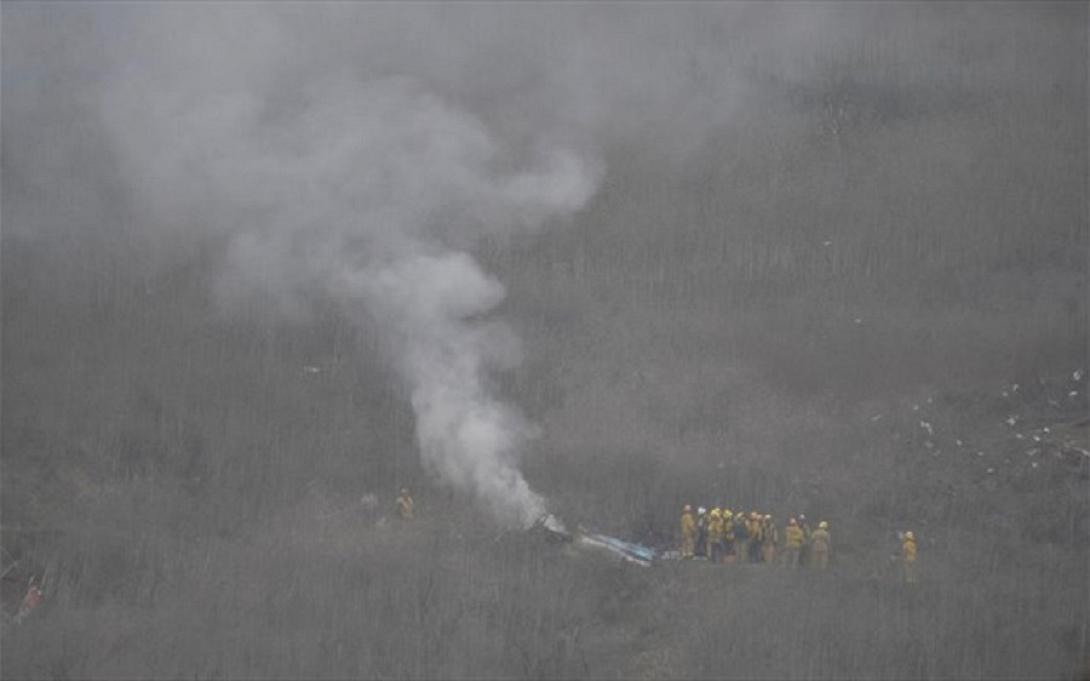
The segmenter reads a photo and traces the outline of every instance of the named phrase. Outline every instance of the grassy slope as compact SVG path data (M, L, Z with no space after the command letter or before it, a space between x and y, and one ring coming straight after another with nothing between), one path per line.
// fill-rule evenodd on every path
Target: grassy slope
M553 403L513 379L508 388L538 411L548 434L527 463L529 474L567 516L625 536L669 542L679 501L714 497L784 515L800 509L832 519L840 557L828 579L750 569L719 571L704 565L669 565L645 571L496 534L460 500L417 480L425 521L407 532L375 523L356 503L360 491L386 492L416 472L411 450L411 422L378 366L355 365L336 349L365 341L329 323L268 333L215 320L186 325L166 303L135 321L123 309L102 321L72 313L9 318L5 328L4 547L25 561L18 571L49 569L49 602L25 627L4 629L4 674L10 677L345 676L719 676L1064 676L1073 673L1084 654L1087 460L1070 447L1085 446L1085 426L1059 429L1085 412L1086 379L1075 385L1067 373L1044 376L1043 385L1021 376L1019 392L1000 395L1014 380L997 377L990 386L872 393L867 400L775 390L754 368L731 371L699 353L641 364L637 374L566 341L556 346L568 359ZM910 523L921 533L926 581L917 594L899 589L888 562L893 530ZM1054 431L1034 470L1014 433L1039 434L1044 425ZM934 424L937 456L923 445L922 419ZM596 360L602 363L575 385L563 383ZM312 362L324 367L316 376L300 370ZM590 408L594 422L571 420Z
M500 379L500 388L545 427L524 465L528 475L567 518L656 544L672 541L681 502L714 502L831 519L840 557L829 579L685 564L644 571L496 534L466 501L428 483L413 453L411 417L365 330L355 332L326 310L302 326L216 317L205 297L213 267L198 258L175 271L142 276L117 244L89 245L78 262L4 240L3 547L21 562L11 577L49 571L48 603L24 627L3 629L5 677L705 676L752 677L1068 677L1087 670L1087 471L1085 427L1067 426L1086 414L1086 385L1068 377L1086 361L1085 148L1076 95L986 103L908 92L932 108L908 121L847 95L844 120L774 102L760 120L740 121L685 168L627 150L610 150L608 182L583 217L526 243L480 245L482 259L510 288L504 310L526 341L526 365ZM384 510L404 482L418 489L424 522L407 532L379 526L356 504L362 491L379 493ZM918 593L903 591L889 572L894 530L910 525L920 532L925 581ZM1047 425L1054 443L1030 457L1026 441ZM11 611L21 584L5 581L4 604ZM936 436L925 440L920 420L932 422Z

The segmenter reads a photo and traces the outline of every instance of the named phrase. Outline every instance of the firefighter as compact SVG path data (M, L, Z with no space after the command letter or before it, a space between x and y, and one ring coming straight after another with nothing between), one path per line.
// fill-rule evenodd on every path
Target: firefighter
M904 576L904 582L908 584L914 584L918 582L917 561L917 544L913 531L906 531L903 536L902 543L902 557Z
M396 500L396 508L399 518L404 521L410 521L414 520L414 502L407 488L401 488L400 493Z
M771 515L765 514L761 522L761 555L763 562L770 564L774 563L777 545L779 540L778 531L774 523Z
M762 529L760 515L755 511L751 511L747 525L748 543L748 559L750 563L759 563L761 559Z
M723 518L723 541L723 554L725 563L732 563L736 560L735 553L735 524L733 518L733 512L729 509L725 509L722 514Z
M691 505L686 504L683 508L680 525L682 538L681 551L682 558L689 559L694 557L695 544L697 531L696 524Z
M818 570L824 570L827 568L829 557L831 553L831 537L828 531L828 523L823 520L818 523L818 529L814 531L811 537L809 554L811 565Z
M798 525L803 534L803 539L799 554L799 565L804 566L809 564L812 535L812 529L804 513L798 516Z
M717 563L721 562L723 553L723 547L722 543L723 533L723 522L721 510L716 506L709 513L709 517L707 527L707 535L708 557L712 562Z
M707 524L708 520L706 507L700 506L697 512L697 533L695 551L695 555L699 557L707 557Z
M733 524L735 537L734 546L735 562L746 562L748 555L749 536L748 533L748 519L744 512L740 511L735 515Z
M795 518L790 518L784 532L784 564L788 567L797 568L799 564L800 553L804 542L804 535Z

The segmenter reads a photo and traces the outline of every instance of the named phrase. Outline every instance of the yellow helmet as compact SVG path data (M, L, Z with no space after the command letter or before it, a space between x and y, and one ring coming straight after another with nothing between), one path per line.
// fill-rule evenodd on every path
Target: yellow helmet
M819 526L818 524L819 529L827 529L828 527L828 523L824 520L819 522Z
M733 512L729 509L724 509L722 513L723 518L728 518L728 519L733 517Z
M710 512L710 516L715 517L720 517L721 513L720 509L716 507L717 508L713 508Z

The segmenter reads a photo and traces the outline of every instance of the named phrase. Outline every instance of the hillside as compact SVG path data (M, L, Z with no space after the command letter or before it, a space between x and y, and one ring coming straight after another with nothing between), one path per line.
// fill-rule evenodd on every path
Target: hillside
M463 498L427 481L412 454L411 417L382 386L382 370L335 351L362 341L338 335L336 326L285 328L263 334L210 320L199 333L172 326L170 307L155 305L140 334L157 340L138 347L79 331L97 320L59 313L40 338L6 340L6 394L22 398L5 406L4 549L18 563L4 584L9 615L29 574L49 575L48 601L24 627L4 627L5 674L11 677L222 676L508 676L675 677L899 676L906 668L921 676L1068 676L1085 660L1086 571L1088 555L1086 372L996 379L987 390L960 386L852 401L825 395L787 400L773 391L747 392L753 405L726 395L729 429L706 431L713 409L666 379L704 370L701 357L679 358L667 378L643 368L643 392L623 392L622 404L652 409L673 389L678 400L644 427L649 436L701 451L680 470L644 458L638 429L610 430L607 422L562 428L581 403L563 403L543 419L547 432L526 472L567 520L667 548L676 541L677 510L683 501L761 508L781 518L800 511L831 520L838 550L831 575L786 575L780 570L663 563L646 570L499 532ZM918 592L904 590L888 557L896 551L894 532L907 526L920 534L925 580ZM408 481L417 491L422 521L409 529L375 523L391 509L393 488ZM749 413L774 409L783 426L775 438L746 423ZM761 451L716 446L713 437L761 442ZM86 411L49 411L62 394ZM377 492L381 506L370 512L358 502L362 493ZM10 303L7 329L33 330L37 323L19 322ZM37 363L17 353L33 351L51 360Z
M1090 436L1088 432L1087 5L1072 3L386 5L6 3L3 8L2 229L0 244L2 678L1080 678L1090 675ZM663 560L646 569L521 531L524 516L546 508L568 523L665 550L677 546L680 507L688 503L829 520L836 552L829 573ZM920 536L921 584L911 589L897 578L897 531ZM19 624L14 619L29 579L45 575L44 602ZM419 520L396 523L393 502L401 486L414 492Z

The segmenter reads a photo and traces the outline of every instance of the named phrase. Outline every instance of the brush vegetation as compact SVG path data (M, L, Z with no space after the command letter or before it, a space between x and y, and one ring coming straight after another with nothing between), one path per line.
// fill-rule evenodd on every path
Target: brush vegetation
M4 678L1073 678L1087 675L1090 532L1087 351L1086 6L993 7L1029 15L1014 45L1029 61L1006 68L972 54L948 64L914 61L912 29L856 39L791 68L746 65L764 98L709 135L681 161L621 130L604 137L605 182L582 213L537 235L484 239L473 252L508 289L494 317L509 322L523 339L523 364L494 376L494 389L542 427L521 463L527 479L567 522L664 548L675 544L681 504L716 504L830 521L835 553L829 573L668 561L647 569L498 528L477 506L424 474L417 455L412 411L381 350L380 330L356 326L318 298L307 317L286 322L256 304L243 313L222 315L208 287L222 261L222 241L148 245L126 215L116 177L86 162L105 153L94 134L66 150L91 195L68 196L81 215L41 193L21 169L35 153L22 117L4 123L4 223L29 225L2 240L2 533L5 613L14 614L30 574L47 575L46 600L23 624L2 623ZM896 530L920 537L921 584L912 589L898 582ZM392 502L400 486L413 488L419 521L395 523ZM956 11L966 45L974 28Z

